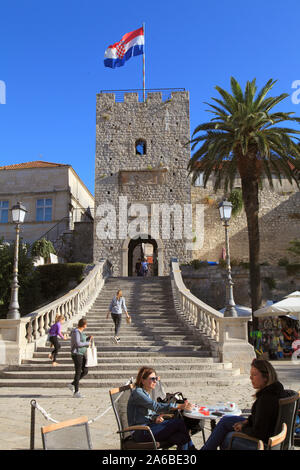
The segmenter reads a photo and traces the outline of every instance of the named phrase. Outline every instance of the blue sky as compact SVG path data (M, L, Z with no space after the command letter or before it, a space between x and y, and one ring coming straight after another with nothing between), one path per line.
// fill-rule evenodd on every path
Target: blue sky
M300 10L299 0L256 0L245 2L238 0L217 0L210 2L200 0L120 1L107 2L92 0L0 0L0 80L6 84L6 103L0 105L0 166L36 160L71 164L92 193L94 193L95 125L96 94L101 90L142 88L142 56L130 59L125 66L114 70L103 67L104 52L107 46L121 39L124 34L138 28L145 22L146 30L146 88L165 88L182 87L190 92L191 132L199 123L208 121L212 116L204 103L217 95L216 84L229 90L232 75L244 86L247 80L256 77L259 89L269 78L278 79L271 95L295 92L291 84L300 78L299 24ZM278 108L283 111L292 111L300 116L300 104L295 104L289 96Z

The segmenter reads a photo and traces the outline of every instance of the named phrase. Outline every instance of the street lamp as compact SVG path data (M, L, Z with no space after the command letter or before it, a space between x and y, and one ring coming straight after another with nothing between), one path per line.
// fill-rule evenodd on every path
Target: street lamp
M18 291L19 287L18 280L18 266L19 244L19 240L20 226L24 221L27 210L23 204L19 202L11 208L13 221L16 225L16 236L14 258L13 277L11 285L11 297L10 301L9 310L7 316L8 319L18 319L20 318L18 298Z
M224 225L225 229L226 256L228 289L227 304L224 313L224 317L237 317L238 315L235 307L235 303L233 295L233 286L234 284L232 280L230 260L229 245L228 230L230 218L231 218L232 206L231 202L230 202L225 199L219 205L220 218Z

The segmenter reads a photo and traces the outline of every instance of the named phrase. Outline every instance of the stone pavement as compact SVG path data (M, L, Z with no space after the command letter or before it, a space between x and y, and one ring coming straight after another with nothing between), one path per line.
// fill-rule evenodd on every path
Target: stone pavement
M31 410L30 401L34 398L54 420L61 421L85 415L90 419L94 419L110 407L110 401L108 390L101 388L94 389L90 388L84 388L84 380L83 378L81 391L86 397L81 399L75 399L67 388L27 388L0 387L0 450L22 450L29 449L30 441L30 422ZM184 392L191 402L210 405L219 401L233 401L243 408L250 408L253 401L253 389L249 380L249 384L244 384L220 387L207 385L197 390L191 387L185 388ZM90 425L91 438L94 449L119 449L119 439L116 433L117 427L113 412L110 408L105 415ZM286 388L300 390L300 367L289 362L274 361L273 364L278 372L279 378ZM36 409L36 422L35 449L42 449L42 443L40 430L41 426L52 424ZM201 432L193 437L197 449L202 445Z

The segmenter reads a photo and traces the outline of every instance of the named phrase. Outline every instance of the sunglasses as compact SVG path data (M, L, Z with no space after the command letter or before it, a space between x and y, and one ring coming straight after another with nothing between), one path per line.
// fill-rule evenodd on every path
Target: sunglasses
M159 380L159 377L155 376L157 377L149 377L151 381L156 382Z

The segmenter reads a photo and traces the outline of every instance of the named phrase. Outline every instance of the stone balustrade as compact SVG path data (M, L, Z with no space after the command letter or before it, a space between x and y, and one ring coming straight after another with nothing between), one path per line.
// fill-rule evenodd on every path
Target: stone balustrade
M224 317L224 315L203 302L191 293L186 287L183 281L178 261L174 258L171 262L171 272L173 296L179 313L183 318L187 324L192 325L202 335L204 339L209 345L213 354L222 362L231 362L235 367L239 367L242 373L248 373L252 359L256 357L253 347L248 341L248 323L252 318L246 316L238 317Z
M71 326L80 318L86 314L104 285L106 278L111 274L110 265L107 261L103 260L97 263L87 276L77 287L58 299L17 320L8 319L0 320L0 364L21 364L22 359L31 358L37 346L45 345L49 328L54 323L56 315L63 315L65 319L64 328Z

